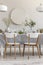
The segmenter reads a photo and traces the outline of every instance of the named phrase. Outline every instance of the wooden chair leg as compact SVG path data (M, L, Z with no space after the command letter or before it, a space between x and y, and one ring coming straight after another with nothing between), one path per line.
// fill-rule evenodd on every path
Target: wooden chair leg
M28 60L29 58L29 45L28 47Z
M20 44L19 46L19 51L21 56L22 56L21 51Z
M10 46L10 56L11 54L11 44Z
M41 50L41 48L39 48L40 50L40 55L42 55Z
M40 55L42 55L41 50L41 45L39 45L40 53Z
M33 50L32 54L34 57L34 46L32 46L32 52Z
M23 47L23 55L24 57L25 48L25 44Z
M5 45L4 57L6 56L6 54L7 46Z
M37 46L38 53L39 59L40 57L40 51L39 46Z
M16 46L14 44L14 50L15 58L16 60Z

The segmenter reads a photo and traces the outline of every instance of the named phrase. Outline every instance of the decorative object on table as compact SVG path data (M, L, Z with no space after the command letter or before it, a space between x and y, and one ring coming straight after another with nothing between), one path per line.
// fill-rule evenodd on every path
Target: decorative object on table
M25 33L22 31L17 32L20 34L21 34Z
M37 30L38 33L43 33L43 28L40 28L38 29Z
M30 18L30 22L29 23L26 19L25 22L25 26L29 26L32 33L32 28L37 24L32 20Z
M42 29L38 29L37 32L42 33L43 33L43 27Z

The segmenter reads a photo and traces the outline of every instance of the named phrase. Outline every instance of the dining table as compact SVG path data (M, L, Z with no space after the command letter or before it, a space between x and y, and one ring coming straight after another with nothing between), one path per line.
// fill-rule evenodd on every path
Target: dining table
M5 32L5 35L9 36L10 39L10 37L8 33L10 33L11 35L11 33L16 35L17 36L16 41L21 43L22 45L26 40L24 36L27 35L28 37L28 34L30 34L30 37L31 41L29 42L36 42L36 39L40 33L32 33L22 34L15 33L9 32ZM1 40L0 41L0 48L1 56L5 55L4 54L5 41ZM3 38L1 32L0 34L0 38ZM11 40L10 40L11 42L13 41ZM18 37L19 34L19 39Z

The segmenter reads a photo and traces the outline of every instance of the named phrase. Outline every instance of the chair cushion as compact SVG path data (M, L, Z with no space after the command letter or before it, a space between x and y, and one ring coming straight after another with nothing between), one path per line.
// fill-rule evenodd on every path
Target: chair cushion
M15 45L19 45L21 43L14 43Z
M9 45L14 45L14 43L6 43Z
M28 45L28 44L32 46L32 45L36 45L36 43L23 43L27 45Z
M9 45L19 45L21 43L6 43Z

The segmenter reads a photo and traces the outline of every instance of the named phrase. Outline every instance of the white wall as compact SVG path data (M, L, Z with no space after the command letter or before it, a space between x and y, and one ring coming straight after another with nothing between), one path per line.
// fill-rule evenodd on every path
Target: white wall
M4 24L2 20L4 17L8 17L10 12L13 8L19 8L17 7L22 8L25 10L26 15L25 16L30 19L30 18L34 21L36 22L36 27L35 25L36 28L35 29L39 28L43 28L43 12L41 13L37 12L36 10L37 6L39 6L41 2L43 5L43 0L0 0L0 3L4 4L8 6L8 12L5 13L3 12L4 13L0 12L0 20L1 18L0 23L0 28L6 29L5 28L6 26ZM14 24L13 27L11 24L12 28L14 28ZM2 23L3 23L3 24L2 25Z

